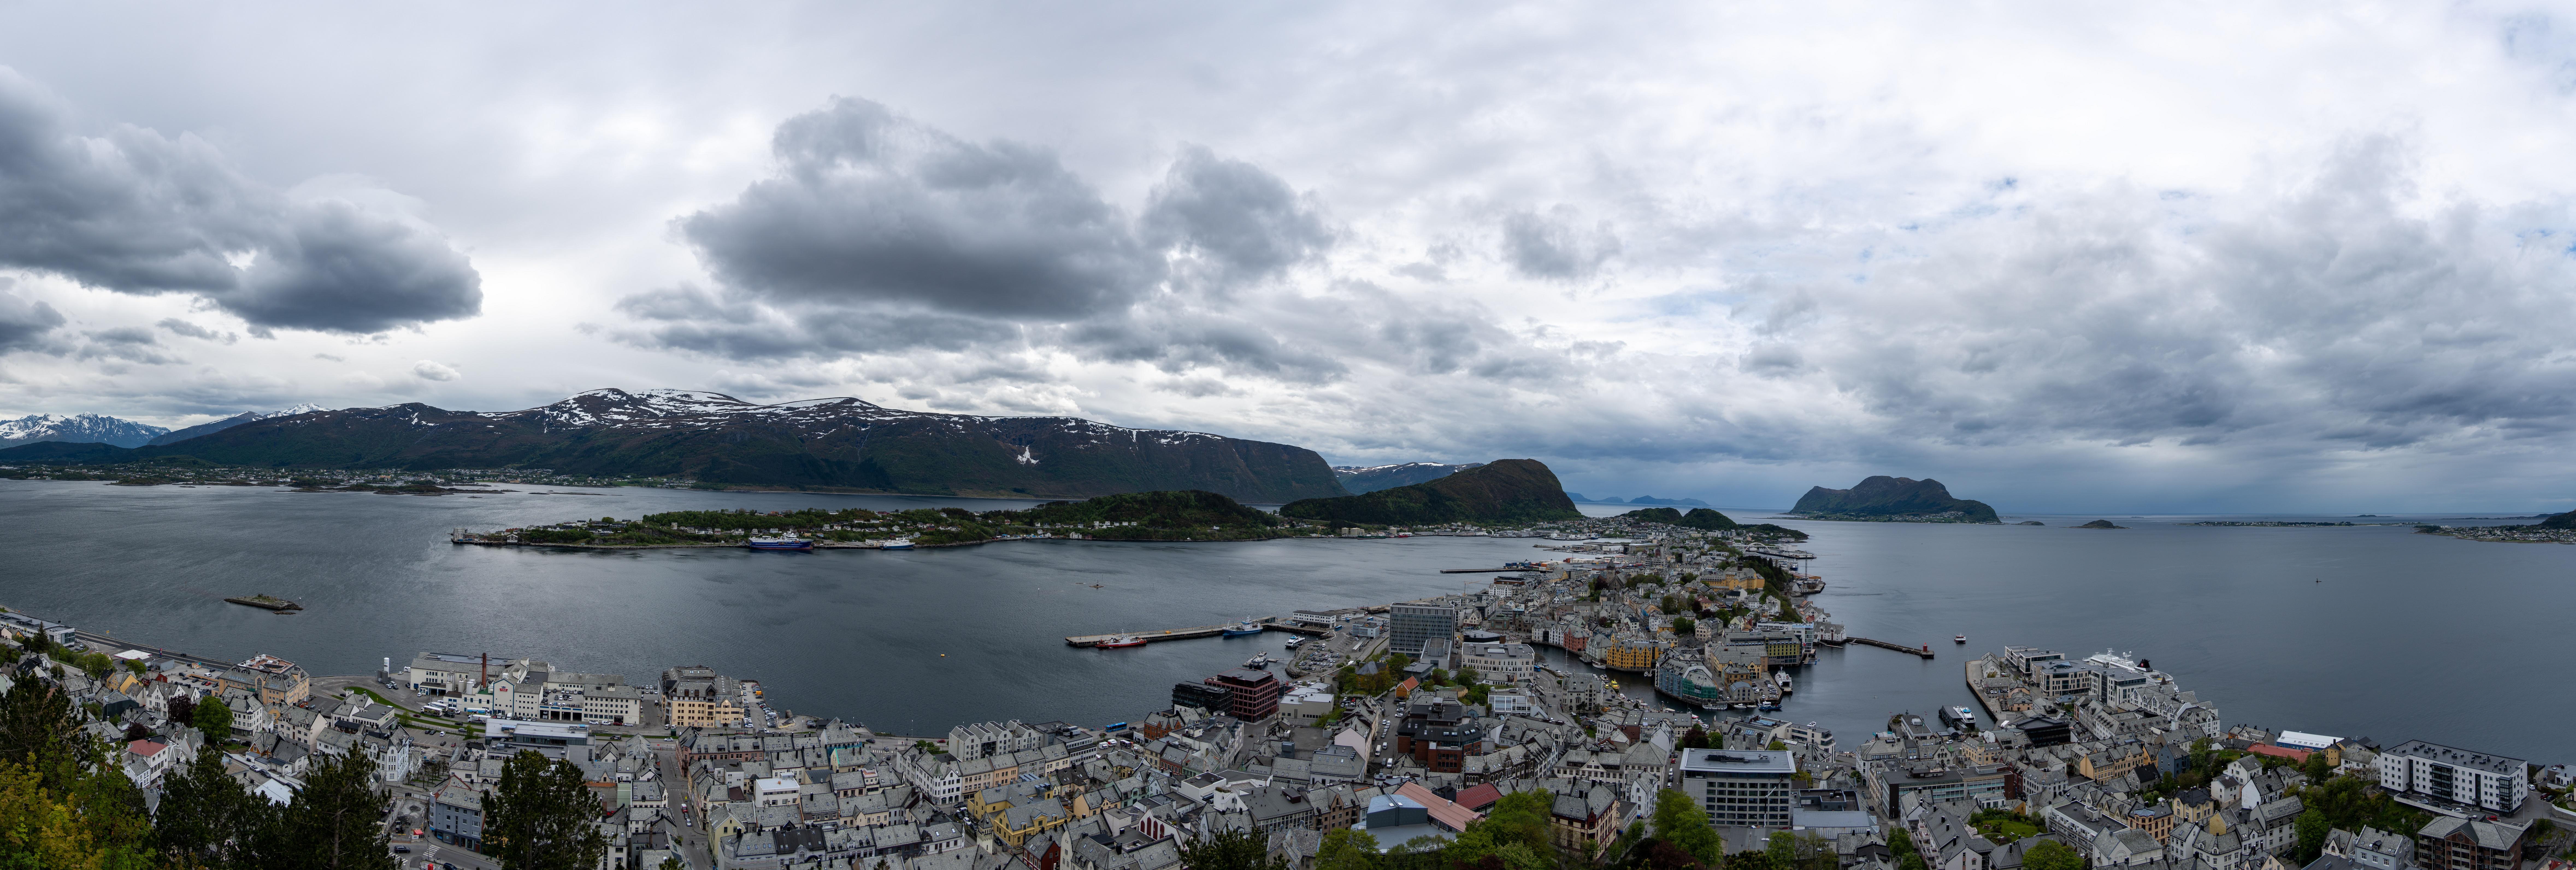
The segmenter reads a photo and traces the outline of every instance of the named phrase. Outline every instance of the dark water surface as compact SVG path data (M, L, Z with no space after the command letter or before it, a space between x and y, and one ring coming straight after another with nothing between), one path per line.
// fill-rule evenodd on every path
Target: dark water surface
M263 488L111 488L94 482L0 481L0 605L141 642L228 659L274 652L321 674L363 674L423 650L538 657L566 669L620 673L643 683L669 665L704 663L763 683L773 704L902 733L940 732L960 721L1006 718L1097 724L1135 719L1166 704L1171 682L1204 676L1281 645L1283 637L1190 641L1111 651L1066 648L1064 635L1201 625L1304 608L1370 604L1470 588L1482 575L1438 575L1436 568L1487 566L1536 554L1527 540L1462 538L1153 545L1054 541L893 552L754 553L736 550L572 552L451 546L444 532L679 509L956 506L980 510L1021 504L950 499L610 489L470 498L285 493ZM1963 661L2012 643L2052 647L2075 657L2110 648L2147 658L2236 722L2393 742L2418 738L2555 764L2576 748L2576 683L2565 663L2576 613L2576 546L2484 544L2414 535L2406 527L2220 528L2178 526L2195 518L2111 518L2130 530L2070 530L2090 517L2040 517L2049 527L1783 522L1812 532L1813 570L1831 584L1817 600L1855 635L1936 648L1933 662L1865 646L1832 651L1795 674L1799 687L1782 716L1825 724L1854 746L1893 712L1967 703ZM304 602L306 613L282 617L219 600L263 591Z

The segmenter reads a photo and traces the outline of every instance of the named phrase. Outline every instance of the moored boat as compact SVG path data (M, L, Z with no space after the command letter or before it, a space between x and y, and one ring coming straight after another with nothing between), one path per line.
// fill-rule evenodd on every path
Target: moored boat
M756 536L748 539L747 548L757 550L814 550L814 544L812 540L791 535L783 535L775 537Z
M889 550L909 550L915 547L914 542L909 539L894 539L883 544L881 548Z
M1147 642L1143 637L1134 635L1117 635L1096 644L1096 648L1116 648L1139 647L1144 646Z
M1219 633L1225 637L1235 637L1252 636L1262 634L1265 630L1257 621L1247 618L1239 623L1222 628Z

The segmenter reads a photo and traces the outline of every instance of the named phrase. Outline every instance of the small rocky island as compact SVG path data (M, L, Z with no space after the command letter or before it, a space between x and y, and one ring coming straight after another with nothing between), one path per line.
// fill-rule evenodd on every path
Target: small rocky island
M2125 529L2129 527L2117 525L2106 519L2099 519L2077 526L2074 528L2097 529Z

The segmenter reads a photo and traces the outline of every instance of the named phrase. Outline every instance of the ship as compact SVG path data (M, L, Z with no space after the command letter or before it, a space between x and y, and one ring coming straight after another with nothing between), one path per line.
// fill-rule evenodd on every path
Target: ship
M1254 669L1265 669L1274 662L1266 651L1257 654L1245 662L1244 667Z
M894 539L886 542L881 546L882 549L893 550L906 550L913 549L915 545L911 539Z
M224 599L226 602L261 608L281 613L302 610L301 604L264 594L247 597L232 597Z
M1261 624L1247 617L1246 619L1234 625L1223 627L1219 633L1224 637L1237 637L1261 635L1265 630Z
M1964 634L1954 635L1954 642L1958 644L1966 644L1966 639Z
M790 535L773 537L756 536L748 539L747 548L755 550L813 550L815 545L812 540Z
M1793 693L1792 679L1786 671L1773 673L1781 694L1784 696Z
M1949 725L1963 731L1976 731L1976 722L1973 712L1967 706L1952 706L1943 708L1939 715Z
M1289 650L1294 650L1300 647L1306 643L1308 639L1304 637L1293 637L1285 643L1285 648Z
M1096 644L1096 648L1116 648L1139 647L1144 646L1147 642L1143 637L1135 635L1117 635Z

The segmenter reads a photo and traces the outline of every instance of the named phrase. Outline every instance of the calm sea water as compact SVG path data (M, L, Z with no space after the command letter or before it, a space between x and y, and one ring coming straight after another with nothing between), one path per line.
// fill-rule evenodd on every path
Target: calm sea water
M1437 568L1489 566L1535 553L1527 540L1458 538L1155 545L1054 541L893 552L756 553L734 550L570 552L453 546L444 531L682 509L1019 505L951 499L633 490L558 490L474 498L285 493L261 488L121 488L86 482L0 481L0 605L154 645L231 659L273 652L321 674L364 674L423 650L535 657L567 669L620 673L642 683L670 665L703 663L763 683L773 704L802 713L837 715L897 733L942 733L955 722L1003 718L1101 723L1132 720L1166 704L1171 682L1196 679L1282 645L1281 636L1169 643L1128 650L1073 650L1064 635L1201 625L1304 608L1370 604L1470 588L1478 575L1438 575ZM1818 600L1856 635L1937 648L1934 662L1863 646L1830 652L1802 673L1785 716L1824 724L1855 743L1893 712L1964 703L1963 660L2011 644L2045 645L2077 656L2111 647L2145 657L2218 706L2226 720L2391 742L2417 737L2554 764L2576 748L2576 693L2560 672L2576 601L2576 546L2475 544L2411 534L2406 528L2183 528L2184 518L2115 518L2127 531L2069 530L2089 517L2039 517L2048 528L1800 522L1830 588ZM305 613L280 617L219 599L264 592L303 601Z

